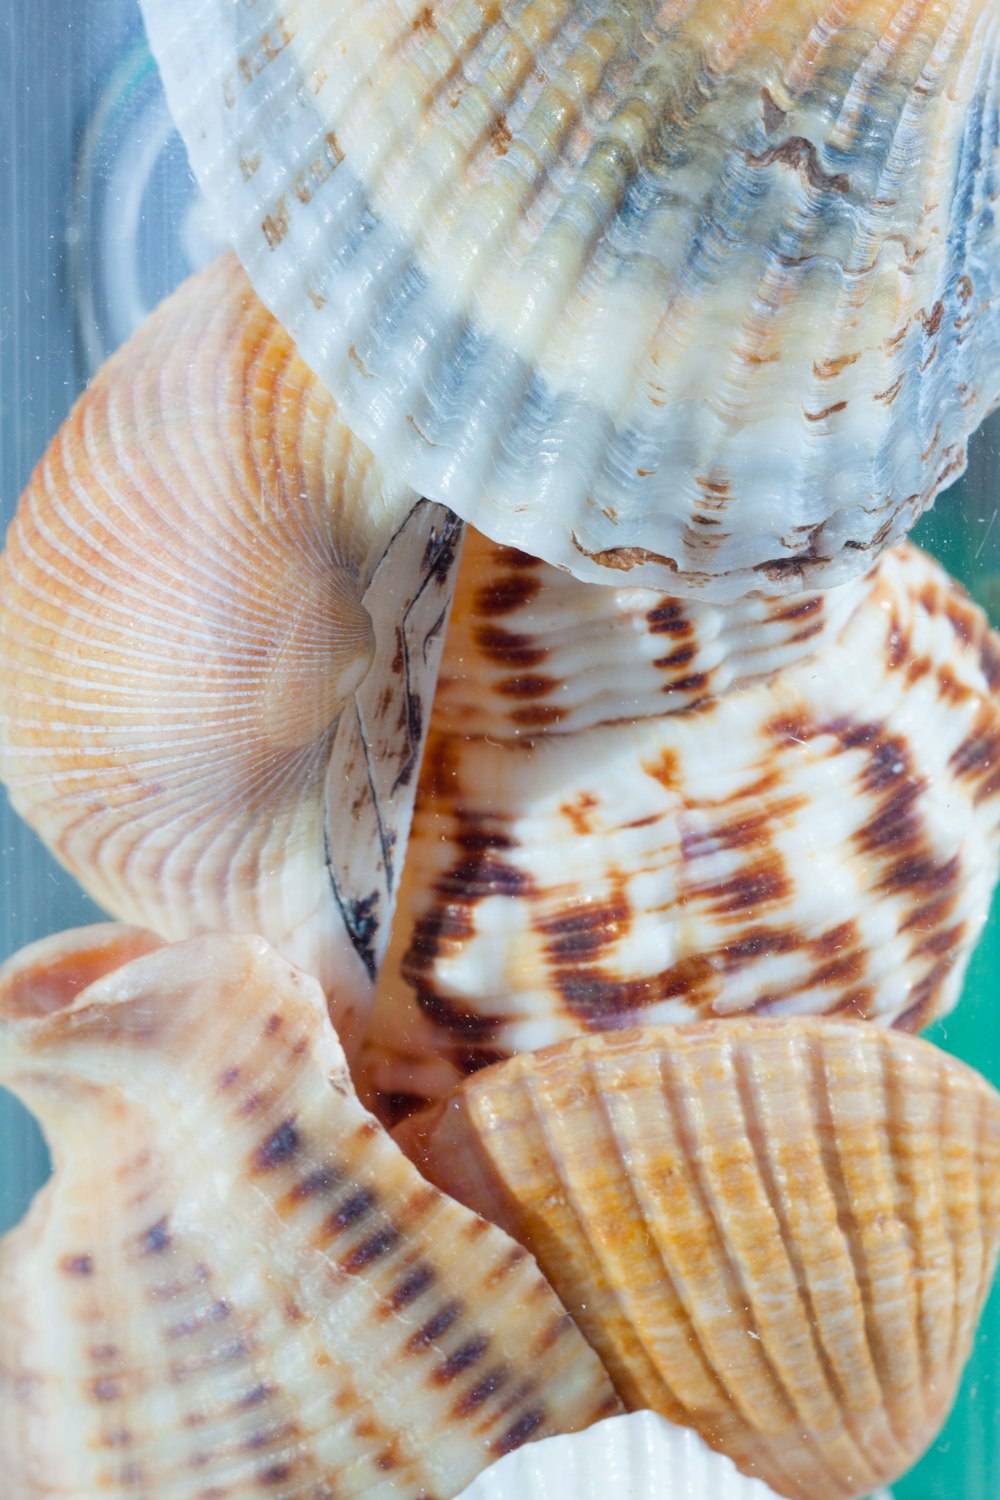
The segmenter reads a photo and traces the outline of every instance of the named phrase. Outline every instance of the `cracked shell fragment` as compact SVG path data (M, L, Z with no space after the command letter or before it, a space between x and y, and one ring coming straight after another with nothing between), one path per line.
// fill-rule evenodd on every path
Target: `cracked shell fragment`
M0 1079L35 1111L55 1152L56 1174L0 1249L0 1472L18 1500L58 1494L72 1500L131 1495L334 1500L453 1496L494 1459L530 1438L581 1427L620 1409L605 1373L523 1248L425 1182L357 1101L318 986L256 937L213 936L165 946L151 935L111 925L36 943L0 970Z
M460 580L432 718L397 916L361 1061L367 1094L391 1120L447 1093L468 1071L584 1031L747 1012L780 1015L840 1011L916 1029L955 1005L966 963L988 913L1000 852L1000 642L982 613L932 559L905 543L889 551L865 579L832 593L744 601L734 622L726 610L634 590L593 589L530 558L473 540Z
M653 1408L671 1420L692 1426L742 1468L794 1500L854 1500L903 1473L929 1445L952 1404L1000 1248L1000 1096L973 1071L916 1037L838 1019L801 1018L787 1021L743 1020L647 1029L583 1038L497 1065L468 1080L449 1100L406 1122L396 1134L430 1179L503 1226L528 1246L604 1362L628 1408Z
M111 914L176 939L218 929L261 932L325 985L344 1041L361 1025L395 898L460 525L388 475L342 424L333 401L252 291L234 257L225 255L170 297L103 368L60 429L25 490L0 563L0 770L14 805L76 878Z
M545 1439L502 1458L476 1478L459 1500L616 1500L775 1500L775 1493L763 1483L740 1473L726 1456L712 1452L693 1431L673 1425L649 1410L606 1419L581 1433Z
M254 285L341 403L354 430L423 494L445 502L487 534L587 577L731 598L753 589L822 587L863 571L877 550L900 536L965 461L966 438L1000 397L997 196L1000 185L1000 18L993 0L679 0L523 0L476 6L460 0L300 0L142 0L172 109L206 194L219 206Z

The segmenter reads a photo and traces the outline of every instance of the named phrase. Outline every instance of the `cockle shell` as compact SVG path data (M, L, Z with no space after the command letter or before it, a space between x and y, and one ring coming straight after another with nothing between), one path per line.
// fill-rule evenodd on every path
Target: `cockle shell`
M649 1410L608 1418L583 1432L543 1439L502 1458L476 1478L459 1500L726 1500L775 1500L774 1492L758 1480L742 1475L725 1456L711 1451L692 1430L675 1426Z
M464 1074L509 1055L584 1031L753 1011L765 1014L842 1011L916 1029L955 1004L969 955L988 912L1000 850L1000 644L983 615L930 558L904 543L848 592L745 603L739 615L634 590L595 590L520 554L477 543L463 566L427 745L400 902L362 1062L368 1095L390 1119L448 1092Z
M991 0L557 0L484 5L414 0L142 0L149 36L197 175L222 214L255 287L338 398L353 429L423 494L444 502L489 535L587 577L733 598L754 588L804 590L862 572L964 465L966 438L999 397L1000 18Z
M175 939L220 928L261 932L323 983L345 1037L361 1021L384 942L405 842L460 526L389 477L343 426L330 399L228 255L184 284L106 365L61 428L22 498L0 567L0 770L14 805L92 895L111 913Z
M56 1175L0 1250L0 1472L11 1500L140 1496L186 1500L265 1493L277 1500L448 1499L497 1457L530 1437L581 1427L620 1408L604 1372L522 1247L428 1185L357 1101L318 986L256 937L212 936L166 946L135 930L108 925L37 943L0 971L0 1079L37 1113L55 1153Z
M503 1226L528 1247L600 1355L628 1407L650 1407L694 1428L741 1467L795 1500L849 1500L897 1477L929 1445L951 1405L1000 1249L1000 1096L981 1078L934 1047L902 1033L837 1019L800 1018L781 1021L735 1020L585 1037L487 1069L434 1109L400 1127L398 1137L431 1180Z

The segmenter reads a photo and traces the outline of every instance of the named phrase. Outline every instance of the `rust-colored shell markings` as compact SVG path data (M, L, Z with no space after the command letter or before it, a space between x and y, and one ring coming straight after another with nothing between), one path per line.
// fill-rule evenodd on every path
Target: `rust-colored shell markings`
M359 1028L388 931L450 591L458 523L387 475L340 421L334 402L253 292L234 258L227 255L169 297L100 372L55 437L21 500L0 565L0 770L14 805L79 881L111 914L176 939L218 929L261 932L324 983L342 1032Z
M744 1468L793 1500L852 1500L897 1477L928 1447L950 1408L1000 1250L1000 1096L978 1075L929 1044L899 1032L836 1019L800 1018L783 1021L735 1020L586 1037L488 1068L435 1108L399 1127L397 1137L432 1180L505 1227L529 1248L602 1358L629 1408L652 1407L671 1420L690 1425Z
M5 1499L204 1500L268 1495L277 1500L447 1500L499 1456L535 1436L580 1428L620 1408L605 1374L524 1249L428 1184L357 1101L318 986L256 937L219 935L168 946L138 930L105 925L37 943L0 970L0 1080L34 1109L54 1150L56 1174L0 1249L0 1471Z
M741 617L640 591L595 591L519 553L473 543L463 567L423 769L401 902L364 1055L365 1084L391 1119L445 1094L467 1073L513 1053L586 1031L721 1015L841 1012L917 1029L956 1003L966 962L988 913L1000 848L1000 643L981 612L932 560L907 544L891 551L852 593L744 602Z

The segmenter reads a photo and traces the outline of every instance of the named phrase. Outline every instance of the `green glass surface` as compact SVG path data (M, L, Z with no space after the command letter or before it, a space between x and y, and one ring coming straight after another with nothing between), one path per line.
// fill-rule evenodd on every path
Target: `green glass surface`
M920 1464L892 1488L897 1500L996 1500L1000 1495L1000 1287L996 1286L986 1308L959 1395L949 1421ZM994 416L973 443L967 472L913 532L914 540L934 552L1000 625L1000 417ZM991 916L970 964L961 1002L950 1015L927 1030L926 1037L969 1063L1000 1088L1000 1030L996 1024L1000 997L1000 901L995 897Z

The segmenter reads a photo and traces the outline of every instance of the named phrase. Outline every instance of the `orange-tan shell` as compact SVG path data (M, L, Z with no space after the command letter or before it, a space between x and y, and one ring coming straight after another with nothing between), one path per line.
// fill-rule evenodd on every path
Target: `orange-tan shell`
M228 255L184 284L102 369L58 433L22 498L0 567L0 770L16 807L92 895L111 913L175 939L217 929L260 931L322 980L345 1030L362 1014L384 943L405 841L457 535L456 523L385 474L340 422L334 404Z
M650 1407L697 1430L741 1466L793 1500L852 1500L899 1476L932 1441L952 1402L1000 1250L1000 1096L972 1071L920 1039L850 1021L802 1017L785 1021L742 1020L654 1028L583 1038L488 1068L439 1105L399 1127L397 1136L431 1180L507 1228L532 1252L606 1365L629 1409Z
M277 1500L448 1500L496 1458L531 1437L582 1427L620 1408L604 1372L522 1247L428 1185L357 1101L318 985L284 961L261 938L219 935L168 946L138 930L105 925L37 943L0 969L0 1080L36 1111L55 1154L56 1174L0 1249L0 1467L6 1500L111 1500L139 1495L174 1500L265 1494Z
M465 1073L509 1055L585 1031L747 1012L778 1015L840 1011L916 1029L955 1004L967 960L987 915L1000 851L1000 644L983 615L931 559L908 545L891 550L847 597L809 595L743 605L739 630L719 611L651 594L594 590L519 554L475 543L463 568L429 735L397 917L363 1058L365 1085L390 1118L446 1094Z

